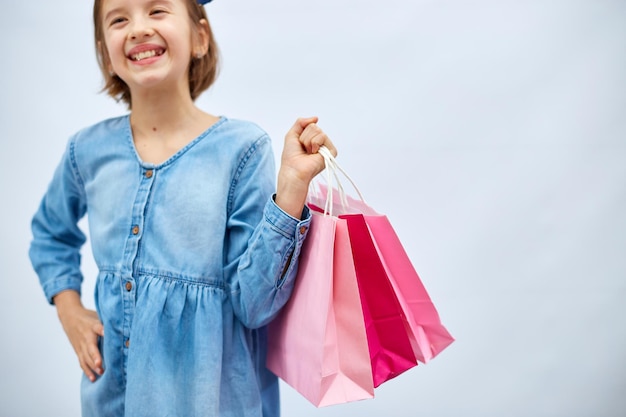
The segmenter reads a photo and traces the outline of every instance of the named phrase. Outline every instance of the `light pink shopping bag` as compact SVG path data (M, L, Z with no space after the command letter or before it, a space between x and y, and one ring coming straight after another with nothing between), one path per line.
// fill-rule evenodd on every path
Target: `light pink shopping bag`
M290 300L269 327L267 367L316 406L324 406L371 398L374 392L366 332L346 222L331 216L314 213L307 239L302 249L298 274Z

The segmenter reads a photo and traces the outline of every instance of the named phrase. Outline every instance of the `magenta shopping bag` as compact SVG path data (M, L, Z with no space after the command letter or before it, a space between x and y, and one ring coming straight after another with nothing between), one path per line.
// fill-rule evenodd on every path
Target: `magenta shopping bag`
M367 338L346 221L327 215L314 213L307 238L302 249L298 274L291 298L269 327L267 367L316 406L325 406L374 397L374 392Z
M372 376L375 387L399 375L407 370L417 366L417 361L407 331L407 319L388 275L382 263L363 216L359 214L339 216L347 222L353 257L362 304L368 339L368 343L372 369Z

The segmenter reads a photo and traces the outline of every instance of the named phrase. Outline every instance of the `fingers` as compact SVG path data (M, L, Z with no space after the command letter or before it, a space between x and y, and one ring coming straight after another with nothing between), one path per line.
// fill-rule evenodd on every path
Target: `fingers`
M104 337L104 328L95 311L84 309L81 305L68 310L64 310L64 314L60 314L60 318L64 329L77 355L80 366L83 371L90 381L95 381L98 375L103 375L103 360L98 345L99 337Z
M314 122L308 124L300 136L299 139L305 150L310 154L314 154L318 152L321 146L326 146L334 156L338 155L336 149L332 142L323 130Z
M89 379L93 382L98 376L103 374L102 359L98 344L98 337L104 337L104 328L94 311L89 312L92 316L93 323L91 326L91 332L86 335L83 346L83 354L79 361L82 361L81 366Z
M94 332L89 340L85 340L81 345L77 352L80 366L83 371L90 381L94 382L98 376L103 374L102 358L98 346L98 335Z
M101 376L104 371L102 365L102 359L101 354L98 348L97 341L95 343L88 345L88 358L92 361L89 365L94 372Z
M102 375L104 371L102 367L102 360L101 353L99 349L98 342L99 337L104 337L104 327L100 322L94 325L93 331L95 335L97 335L94 341L96 343L89 343L89 356L93 362L94 368L93 368L98 375Z
M319 119L317 116L312 116L310 117L302 117L297 120L297 121L303 129L306 128L309 124L313 123L317 123Z
M102 337L104 337L104 328L102 324L98 322L93 327L93 332Z
M287 134L288 137L291 136L299 137L303 132L308 125L312 123L317 123L318 117L315 116L311 117L304 117L298 118L294 124L290 129Z

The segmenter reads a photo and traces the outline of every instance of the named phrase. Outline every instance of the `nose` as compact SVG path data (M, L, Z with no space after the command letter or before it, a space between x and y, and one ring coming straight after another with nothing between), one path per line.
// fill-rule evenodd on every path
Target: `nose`
M154 30L147 23L142 20L135 20L131 26L128 35L128 39L133 40L138 40L144 38L149 38L154 35Z

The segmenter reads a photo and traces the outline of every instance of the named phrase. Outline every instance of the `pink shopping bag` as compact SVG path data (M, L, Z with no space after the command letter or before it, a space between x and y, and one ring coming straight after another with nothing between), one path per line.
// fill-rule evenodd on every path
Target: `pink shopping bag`
M346 221L327 215L314 213L307 239L302 249L298 274L290 300L269 327L267 367L316 406L324 406L371 398L374 393L367 338Z
M454 339L441 322L439 315L429 295L387 217L383 215L365 215L365 219L373 237L382 261L408 320L409 334L415 355L419 361L425 363L432 359L452 343Z

